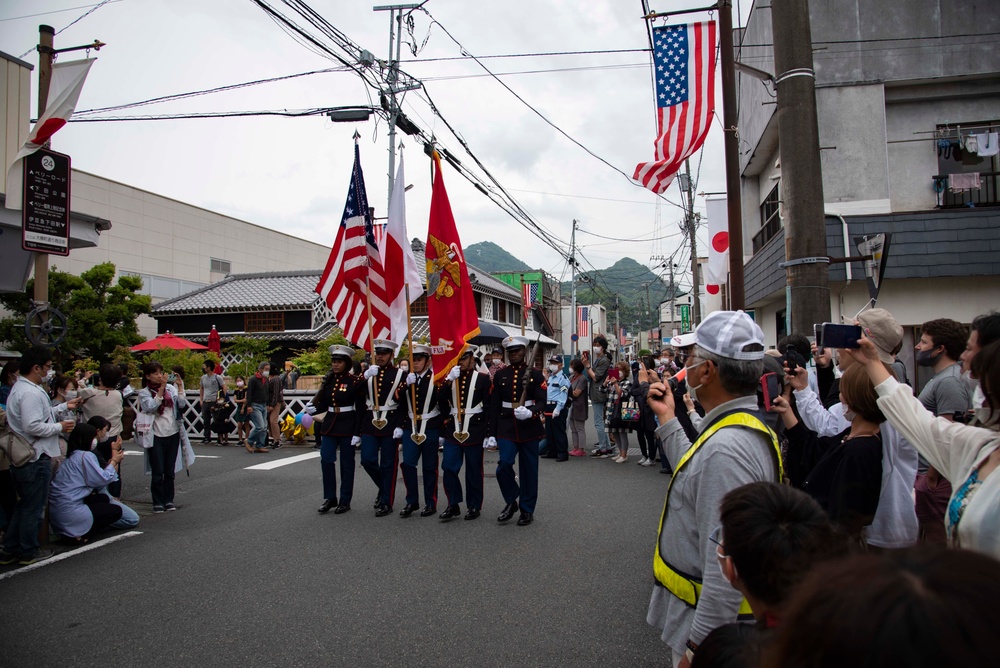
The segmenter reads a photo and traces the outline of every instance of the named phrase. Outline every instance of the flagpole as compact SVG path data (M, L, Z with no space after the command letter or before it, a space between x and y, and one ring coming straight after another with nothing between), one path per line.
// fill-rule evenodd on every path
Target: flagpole
M366 290L367 314L369 335L372 360L373 364L375 360L374 334L373 327L373 321L371 304L370 283L370 277L366 274L365 280ZM379 385L377 376L373 385L374 388L373 397L374 411L381 411L379 399Z
M525 323L527 311L525 296L525 290L524 275L522 272L520 276L521 308L522 312L521 333L522 338L525 334Z
M407 327L407 339L410 373L414 373L411 309L410 300L409 285L407 282L404 286L404 293L406 305ZM411 426L414 433L417 428L416 422L417 418L416 388L415 384L410 386L410 395L413 419ZM428 389L430 393L433 388L433 376L432 374L431 385Z

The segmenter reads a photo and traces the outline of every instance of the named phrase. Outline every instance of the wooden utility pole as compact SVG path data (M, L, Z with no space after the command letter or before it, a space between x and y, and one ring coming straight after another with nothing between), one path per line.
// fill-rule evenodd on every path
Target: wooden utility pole
M810 21L808 0L772 0L771 11L777 93L777 109L781 178L780 187L786 238L786 270L790 309L788 321L789 333L812 334L814 323L828 322L831 317L822 176L819 145ZM731 297L734 303L743 296L734 291Z
M40 25L38 50L39 56L39 82L37 114L39 118L44 114L47 104L47 100L51 78L53 58L53 50L55 31L50 25ZM34 301L37 308L48 303L48 271L49 263L48 253L36 252L34 264ZM46 318L44 310L40 317Z
M700 284L698 270L697 241L696 239L697 217L694 211L694 186L692 181L689 160L685 160L685 179L681 179L686 182L687 201L686 224L690 245L692 280L692 289L691 293L692 301L692 328L701 322L700 297Z
M719 0L719 29L720 63L723 99L723 114L729 247L729 289L731 310L744 310L745 304L744 270L743 261L743 235L741 193L741 180L739 160L738 107L733 36L732 0ZM700 306L695 306L696 314L700 313ZM694 321L700 321L699 315L694 315ZM695 292L695 305L699 301ZM778 11L772 9L772 17Z

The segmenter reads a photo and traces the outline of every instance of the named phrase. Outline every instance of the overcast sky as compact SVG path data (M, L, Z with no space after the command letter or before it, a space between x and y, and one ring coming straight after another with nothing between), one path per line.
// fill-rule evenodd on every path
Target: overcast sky
M71 123L54 137L53 149L71 154L75 168L330 246L343 208L351 167L354 130L358 130L369 201L383 217L387 202L388 126L384 121L338 125L321 116L297 119L263 117L111 123ZM77 110L128 103L160 96L337 66L291 39L250 0L114 0L56 36L56 48L85 44L97 38L107 43L91 71ZM423 81L442 114L492 173L542 226L568 245L572 219L578 219L582 230L612 237L653 239L657 223L656 198L560 135L470 60L417 62L404 43L401 68ZM638 162L652 160L655 123L648 53L627 53L492 59L482 61L497 74L545 70L501 77L524 99L580 143L630 175ZM644 49L648 44L639 0L502 0L430 0L425 8L475 56L597 50ZM123 115L243 110L286 109L368 104L371 91L351 71L316 75L119 112ZM446 167L445 178L463 244L492 240L529 264L562 277L566 263L452 170ZM37 25L44 22L60 30L89 10L88 0L4 0L0 5L0 50L36 64ZM310 0L309 5L357 44L383 59L387 57L389 13L371 11L376 3L359 0ZM660 203L660 242L618 243L580 233L583 260L603 269L626 255L648 266L652 255L671 255L680 243L681 209ZM425 238L430 194L429 161L412 139L404 136L409 237ZM405 96L402 110L466 164L472 162L418 92ZM698 190L710 192L725 190L721 122L715 120L706 143ZM431 33L416 60L462 56L461 49L423 13L416 12L414 31L418 45ZM699 4L653 0L652 7L661 11ZM680 201L675 184L666 197ZM716 111L721 119L721 91Z

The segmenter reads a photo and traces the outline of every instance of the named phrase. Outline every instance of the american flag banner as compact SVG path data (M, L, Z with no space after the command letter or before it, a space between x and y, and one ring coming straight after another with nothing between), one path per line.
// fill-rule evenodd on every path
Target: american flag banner
M383 269L374 235L372 215L368 204L360 159L359 147L356 142L354 165L347 199L334 244L326 266L316 289L333 313L346 338L357 347L364 347L371 338L389 338L390 326ZM372 327L373 333L368 328L368 303L365 285L370 283Z
M627 345L627 339L625 327L621 327L619 334L619 341L621 346Z
M662 26L653 29L653 53L658 134L655 144L655 161L637 164L633 178L649 190L658 193L666 191L685 160L702 146L710 128L714 110L715 57L716 47L716 23L711 21L677 26Z
M381 248L383 239L385 235L385 231L387 226L385 223L373 223L373 235L377 246Z
M589 307L578 307L578 335L583 336L589 336Z
M526 321L528 320L531 308L538 303L538 283L522 283L522 300L524 316Z

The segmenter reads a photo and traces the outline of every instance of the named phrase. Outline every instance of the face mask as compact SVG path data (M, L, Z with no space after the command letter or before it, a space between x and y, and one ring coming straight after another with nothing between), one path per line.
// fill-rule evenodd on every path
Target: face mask
M64 394L67 400L75 399L78 395L78 391L74 390L66 390Z
M492 360L492 365L496 366L499 365L500 365L502 360L498 358L496 358Z
M842 404L843 415L845 420L849 422L853 422L853 421L857 416L856 412L850 409L849 409L847 405Z
M92 442L91 446L91 450L93 450L97 447L98 443L98 440L95 438Z
M400 365L399 369L404 372L407 372L409 369L408 365L407 365L403 364L405 365Z
M919 366L930 367L934 366L940 359L943 353L940 353L934 356L933 351L927 351L921 350L916 352L915 358L916 362Z
M552 373L557 373L559 369L559 366L555 364L552 364L548 365L548 370Z
M686 368L686 377L688 380L688 391L693 403L697 400L697 390L703 385L694 386L690 384L690 379L692 378L691 371L707 361L703 360L692 366Z
M49 369L51 370L48 370L44 377L47 381L50 381L55 377L56 373L53 369Z
M236 385L238 386L236 387L242 387L244 386L244 382L242 381L237 381Z

